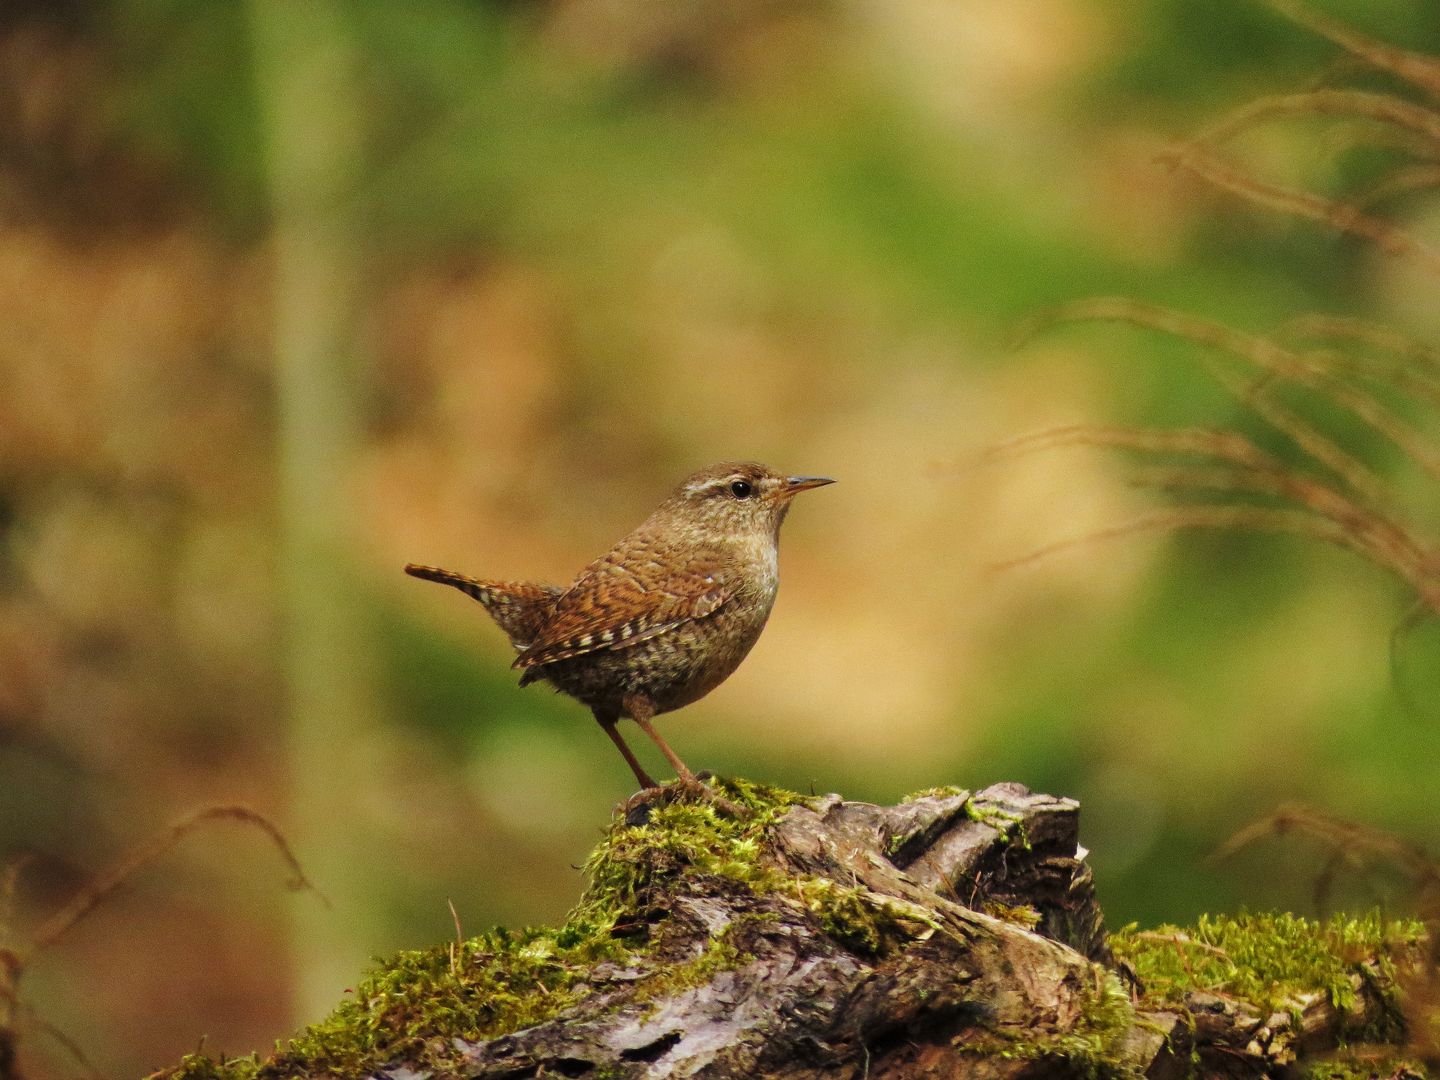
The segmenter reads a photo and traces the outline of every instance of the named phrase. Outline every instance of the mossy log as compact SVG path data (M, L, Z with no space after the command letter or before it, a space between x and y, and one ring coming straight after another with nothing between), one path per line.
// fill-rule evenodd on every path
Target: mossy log
M1348 1040L1400 1038L1393 984L1418 942L1419 929L1363 920L1320 925L1287 916L1213 921L1191 931L1130 932L1107 939L1078 832L1078 804L1002 783L978 793L938 789L886 808L829 796L806 798L734 781L715 782L737 814L717 803L660 799L619 818L587 866L592 883L564 928L486 935L426 952L403 954L372 974L333 1016L294 1038L267 1061L188 1058L167 1077L381 1076L393 1080L452 1077L516 1080L533 1077L884 1078L1280 1075Z

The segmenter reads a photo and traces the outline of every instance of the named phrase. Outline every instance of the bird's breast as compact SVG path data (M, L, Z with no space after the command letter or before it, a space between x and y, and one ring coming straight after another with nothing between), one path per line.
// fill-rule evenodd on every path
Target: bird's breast
M778 547L770 536L755 535L736 545L736 564L743 589L757 597L767 599L772 605L778 588L779 575L778 558Z

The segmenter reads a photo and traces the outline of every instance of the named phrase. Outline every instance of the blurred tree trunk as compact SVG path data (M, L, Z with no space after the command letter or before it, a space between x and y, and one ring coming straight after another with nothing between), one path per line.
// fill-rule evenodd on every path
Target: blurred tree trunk
M359 173L360 127L355 70L358 63L338 6L319 0L251 0L249 9L271 213L273 343L278 415L277 450L286 675L289 703L290 830L296 849L335 909L297 905L294 930L296 1008L304 1015L323 1009L354 978L376 936L366 930L376 921L373 874L367 866L365 840L346 808L353 803L364 767L356 752L366 744L373 698L367 679L370 649L350 567L357 516L350 480L359 431L354 323L360 290L355 243L345 210Z

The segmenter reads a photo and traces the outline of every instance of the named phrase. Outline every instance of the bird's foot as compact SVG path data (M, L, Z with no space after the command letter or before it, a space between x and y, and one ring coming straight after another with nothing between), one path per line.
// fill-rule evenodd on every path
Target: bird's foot
M725 797L704 783L702 778L710 778L710 773L684 775L666 784L643 788L623 803L620 808L628 825L640 825L648 822L652 808L684 801L707 803L719 811L737 819L748 819L752 814L747 808Z
M679 777L667 786L676 792L675 798L684 797L700 802L706 802L730 816L742 820L750 817L751 813L747 808L727 798L703 781L711 778L713 774L706 772L698 775L690 774Z
M654 806L663 804L663 799L666 789L662 786L642 787L633 795L616 806L616 813L622 815L627 826L635 827L648 823Z

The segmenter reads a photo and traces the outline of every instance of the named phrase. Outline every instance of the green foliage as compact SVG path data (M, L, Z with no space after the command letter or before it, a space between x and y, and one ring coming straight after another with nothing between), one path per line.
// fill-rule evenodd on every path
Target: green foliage
M512 726L529 731L543 729L594 734L577 723L573 703L548 694L516 692L518 677L505 663L477 663L473 643L438 635L378 595L373 603L375 632L382 645L384 664L380 680L397 721L416 726L454 755L474 754L477 742L501 726ZM503 708L486 707L486 703L503 703Z

